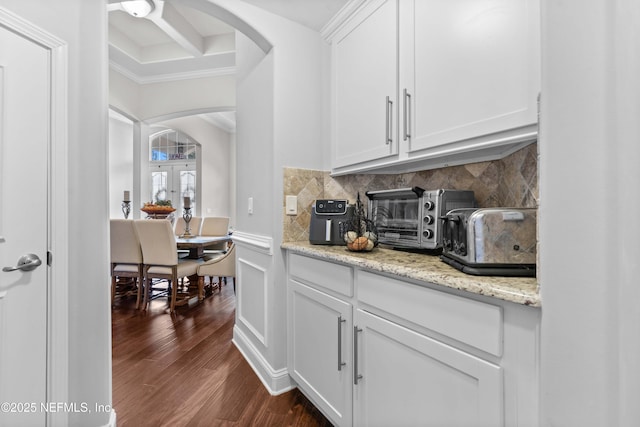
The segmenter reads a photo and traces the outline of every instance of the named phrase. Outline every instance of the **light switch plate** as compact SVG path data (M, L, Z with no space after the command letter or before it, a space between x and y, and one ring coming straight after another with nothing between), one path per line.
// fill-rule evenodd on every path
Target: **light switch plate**
M293 195L287 195L286 198L286 202L285 211L287 215L297 215L297 196Z

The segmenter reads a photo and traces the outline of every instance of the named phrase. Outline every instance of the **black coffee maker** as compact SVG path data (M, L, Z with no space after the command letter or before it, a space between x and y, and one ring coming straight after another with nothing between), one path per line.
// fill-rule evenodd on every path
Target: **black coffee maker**
M309 236L311 244L339 245L346 245L343 236L346 231L345 227L347 222L352 219L354 212L354 206L348 204L347 200L319 199L313 202Z

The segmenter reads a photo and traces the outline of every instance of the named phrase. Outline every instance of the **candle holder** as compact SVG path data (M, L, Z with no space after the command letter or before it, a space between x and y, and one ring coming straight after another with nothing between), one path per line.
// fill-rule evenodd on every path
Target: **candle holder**
M126 218L127 220L131 210L130 203L132 202L124 200L126 201L123 201L121 206L122 208L122 210L125 220Z
M185 229L184 233L179 237L184 238L186 238L195 237L191 234L190 229L190 222L192 218L191 209L190 207L185 207L184 209L183 218L185 222Z

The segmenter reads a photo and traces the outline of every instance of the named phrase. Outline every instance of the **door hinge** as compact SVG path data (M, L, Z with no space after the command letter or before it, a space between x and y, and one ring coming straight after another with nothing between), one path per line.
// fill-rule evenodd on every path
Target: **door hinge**
M53 257L52 253L53 252L47 251L47 266L51 266L52 265Z

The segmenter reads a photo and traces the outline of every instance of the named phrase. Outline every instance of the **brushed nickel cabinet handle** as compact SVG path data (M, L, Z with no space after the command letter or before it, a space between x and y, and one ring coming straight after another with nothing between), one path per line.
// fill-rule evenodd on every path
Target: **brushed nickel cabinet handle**
M346 322L346 319L343 319L342 316L339 316L337 325L338 327L338 371L342 371L342 367L346 365L346 364L347 363L342 361L342 323Z
M406 88L405 88L403 92L404 114L403 126L404 128L404 142L411 137L411 107L410 103L411 97Z
M358 333L363 331L362 330L356 326L354 326L354 332L353 336L354 344L354 385L358 385L358 380L362 379L363 377L362 375L358 374Z
M386 98L386 133L385 137L386 139L385 144L388 145L393 142L392 132L393 118L393 102L388 95Z

